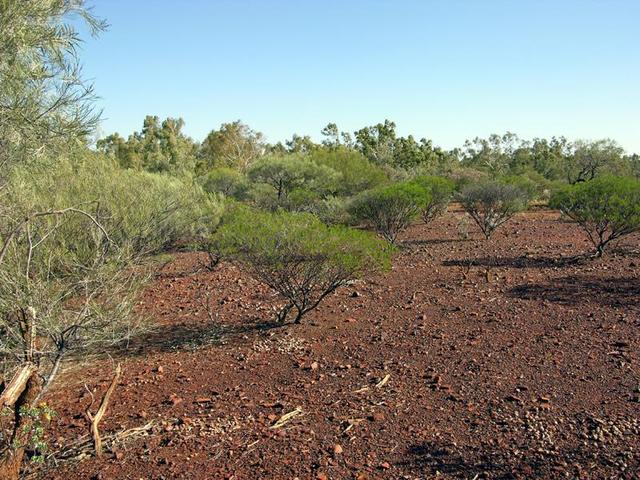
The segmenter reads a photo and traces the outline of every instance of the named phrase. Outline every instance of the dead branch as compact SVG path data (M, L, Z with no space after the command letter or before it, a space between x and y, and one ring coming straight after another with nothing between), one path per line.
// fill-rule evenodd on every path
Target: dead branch
M25 389L28 382L38 368L32 363L27 363L21 368L15 374L0 396L0 410L6 406L8 407L12 407Z
M89 407L86 412L87 416L91 422L91 431L93 439L96 456L101 457L103 452L102 441L99 431L99 424L106 412L110 398L119 380L121 373L121 366L119 363L116 367L114 376L110 385L105 394L95 415L92 414Z

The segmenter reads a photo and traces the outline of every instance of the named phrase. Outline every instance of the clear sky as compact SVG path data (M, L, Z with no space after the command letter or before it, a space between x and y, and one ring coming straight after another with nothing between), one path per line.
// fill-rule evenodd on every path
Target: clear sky
M524 137L564 135L572 139L612 137L629 151L640 152L640 0L203 0L91 0L95 13L110 22L110 31L85 43L83 57L85 76L94 79L105 119L101 128L104 135L116 131L124 135L140 129L145 115L184 117L187 133L199 141L219 124L239 119L265 134L269 141L283 140L296 133L319 138L321 127L333 121L343 130L351 131L389 118L397 123L399 133L429 138L446 149L461 145L466 138L510 131Z

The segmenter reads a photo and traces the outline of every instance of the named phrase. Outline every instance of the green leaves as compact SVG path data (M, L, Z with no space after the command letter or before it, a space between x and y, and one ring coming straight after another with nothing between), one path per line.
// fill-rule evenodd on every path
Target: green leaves
M372 235L342 226L326 226L311 214L283 212L271 213L252 210L239 205L224 221L215 238L215 248L222 256L245 266L252 275L279 293L287 302L280 311L279 320L284 321L291 310L297 311L295 321L299 322L303 315L317 306L323 298L340 286L367 273L389 269L391 249Z
M527 194L515 186L499 182L485 182L478 184L473 184L463 188L458 197L463 206L479 227L488 240L495 230L510 219L513 215L527 207Z
M354 201L352 208L352 213L356 219L363 221L369 224L381 235L392 244L396 242L398 234L409 226L419 213L423 211L431 200L431 195L427 189L415 182L404 182L366 192Z
M550 206L559 209L565 215L580 225L596 248L596 256L601 256L604 252L607 244L616 239L634 232L640 230L640 181L629 177L602 176L593 180L562 188L553 194L550 201Z

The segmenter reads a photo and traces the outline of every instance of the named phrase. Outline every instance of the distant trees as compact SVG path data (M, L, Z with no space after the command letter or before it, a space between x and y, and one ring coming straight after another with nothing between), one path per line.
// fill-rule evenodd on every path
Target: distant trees
M365 222L371 226L384 238L394 245L397 241L398 235L409 226L425 208L430 199L430 194L425 188L414 182L403 182L365 192L355 200L351 208L355 219Z
M375 125L363 128L355 132L355 147L375 165L386 165L398 168L408 169L420 166L434 167L439 166L447 160L447 154L437 147L433 147L431 141L423 138L417 142L413 136L399 137L396 132L396 126L394 122L385 119L384 123L379 123Z
M489 239L495 230L506 222L514 215L526 207L527 199L526 194L516 186L493 181L469 185L463 188L458 197L466 211L480 228L486 239Z
M601 257L609 243L624 236L640 230L640 181L636 179L610 176L604 176L563 188L555 193L551 198L550 205L560 210L566 216L580 225L586 233L596 249L595 256Z
M116 159L123 168L142 169L152 172L163 172L184 175L191 175L195 168L197 145L183 133L184 121L180 118L168 118L162 121L156 116L148 115L143 122L142 131L133 133L126 141L116 133L98 141L96 145L98 150Z
M212 168L222 167L233 168L245 173L251 165L265 153L267 146L262 133L253 130L239 120L231 123L225 123L218 129L210 132L200 146L198 153L198 170L203 173Z
M293 191L301 189L320 194L331 193L336 187L339 175L336 171L326 166L317 164L304 156L291 154L283 156L269 156L260 160L249 170L248 175L253 182L268 185L275 194L276 203L282 203Z
M223 225L216 236L216 250L224 257L242 264L252 276L270 287L286 301L277 314L278 321L283 324L291 317L294 323L300 323L304 315L316 308L324 299L339 287L367 273L388 269L391 250L370 234L340 226L328 227L311 214L282 212L270 213L239 208Z

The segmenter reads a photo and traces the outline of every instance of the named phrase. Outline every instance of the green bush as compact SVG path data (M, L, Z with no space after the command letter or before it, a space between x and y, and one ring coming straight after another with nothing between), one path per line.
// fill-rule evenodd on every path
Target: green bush
M548 191L551 183L540 174L534 171L529 171L519 175L509 175L503 177L499 180L503 183L515 186L527 194L527 197L531 200L538 200L545 199L545 195Z
M353 199L334 196L329 196L326 198L321 200L317 203L313 212L315 214L326 224L335 225L341 224L346 225L352 225L352 217L349 210Z
M246 178L240 171L225 167L221 167L212 170L204 177L203 184L204 190L209 193L220 193L226 196L241 200L245 198L249 186Z
M477 224L488 240L493 232L518 212L526 208L527 202L527 194L515 186L497 182L486 182L478 184L465 186L457 197L467 212Z
M430 195L421 213L423 221L427 224L445 212L453 195L455 185L453 181L442 177L432 176L421 176L414 179L413 182L427 190Z
M425 208L431 198L429 192L423 187L413 182L405 182L365 192L355 199L351 209L354 218L365 222L371 226L381 235L390 242L395 244L399 233L408 227Z
M363 191L378 187L388 181L387 175L381 168L370 163L360 152L342 147L335 149L319 149L313 152L309 155L309 159L319 165L325 166L339 173L338 181L334 189L336 195L343 196L350 196L355 195Z
M70 158L57 160L54 168L38 164L15 170L8 193L9 200L17 211L26 212L45 210L53 210L81 205L83 209L90 210L107 232L114 243L120 245L126 244L136 256L152 254L175 246L179 243L207 237L216 226L221 212L221 202L217 197L206 194L201 187L189 179L180 179L174 176L131 170L123 170L111 160L99 155L81 152ZM74 250L80 249L80 245L88 245L87 232L75 232L76 225L66 224L61 227L70 229L66 243L77 242Z
M596 249L595 256L601 257L609 243L621 237L640 230L640 180L626 177L603 176L589 181L568 186L555 192L551 197L550 206L559 209L562 213L581 226L587 234Z
M294 322L299 323L304 315L315 308L325 298L337 288L367 273L389 268L391 249L384 243L367 233L340 226L326 226L312 214L283 212L270 213L239 207L234 210L223 223L216 235L215 248L217 253L244 266L253 277L267 285L283 297L286 302L278 314L278 321L285 322L291 312L295 313Z
M321 196L333 193L339 180L340 175L334 170L326 166L316 164L304 156L297 154L288 155L267 157L260 160L249 169L248 176L255 183L268 185L273 193L276 205L281 206L286 200L289 194L294 190L303 189L314 192ZM261 187L263 195L268 191Z

